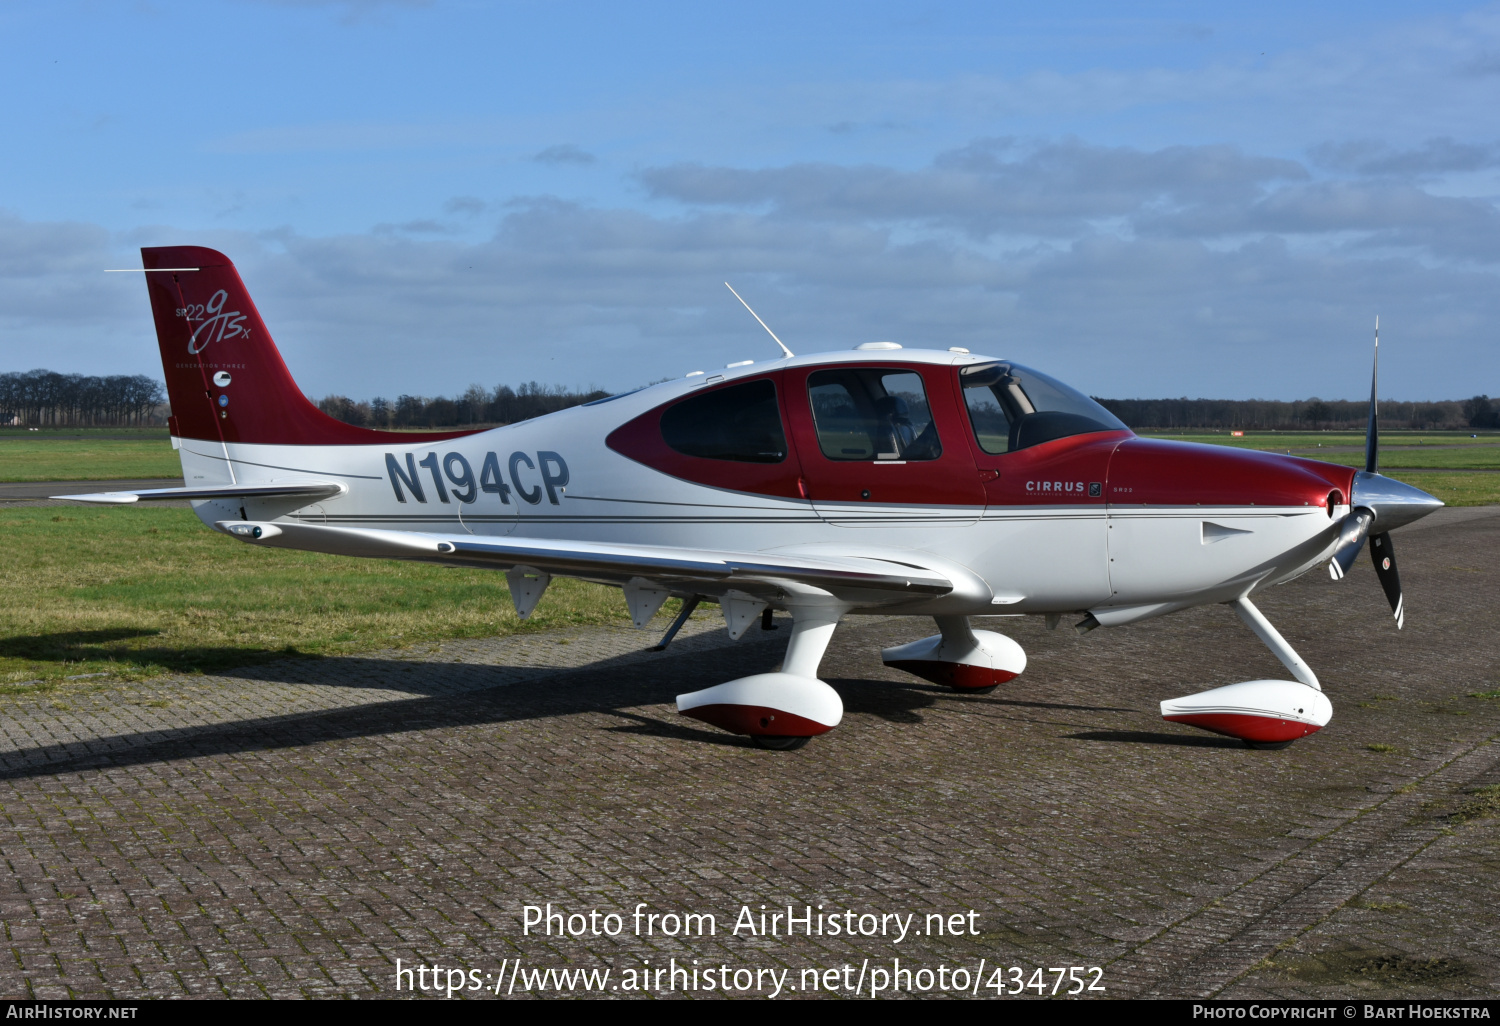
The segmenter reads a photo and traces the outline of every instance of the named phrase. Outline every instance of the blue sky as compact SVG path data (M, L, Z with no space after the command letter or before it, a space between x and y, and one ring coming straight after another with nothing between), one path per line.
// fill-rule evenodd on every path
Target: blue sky
M1211 4L787 3L143 2L0 5L0 131L0 368L160 374L144 287L101 268L137 265L137 246L188 242L220 248L236 261L298 381L310 395L455 394L470 384L527 381L618 389L778 351L720 284L727 278L799 354L882 339L1010 356L1104 396L1358 397L1366 387L1372 318L1382 316L1383 395L1413 400L1500 392L1500 4Z

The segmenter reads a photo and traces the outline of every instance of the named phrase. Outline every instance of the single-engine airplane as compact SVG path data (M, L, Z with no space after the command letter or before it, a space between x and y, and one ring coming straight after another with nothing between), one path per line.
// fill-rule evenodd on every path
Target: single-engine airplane
M105 504L187 498L203 522L248 544L502 570L519 616L528 617L556 574L621 587L635 626L645 626L670 595L685 602L662 648L700 601L718 602L733 639L774 610L789 611L793 622L783 667L678 696L678 711L773 749L792 749L838 725L844 709L838 693L818 678L819 663L841 618L854 614L931 615L937 635L882 651L885 664L962 692L987 692L1021 674L1027 657L1015 640L971 625L969 617L991 615L1081 616L1077 630L1119 626L1210 603L1229 604L1295 679L1244 681L1161 703L1162 716L1263 747L1281 747L1325 727L1333 712L1315 674L1252 603L1252 594L1324 564L1341 579L1369 535L1372 557L1399 628L1405 611L1389 532L1443 505L1429 494L1377 473L1378 432L1373 382L1365 471L1257 451L1139 438L1095 401L1042 372L956 347L937 351L872 341L847 351L742 363L594 401L530 421L480 431L387 432L351 426L323 414L299 391L229 258L205 247L161 247L141 250L186 487L66 497Z

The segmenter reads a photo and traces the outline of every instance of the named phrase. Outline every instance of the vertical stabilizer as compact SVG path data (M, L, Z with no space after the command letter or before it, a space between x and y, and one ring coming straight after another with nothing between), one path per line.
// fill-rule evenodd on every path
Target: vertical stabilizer
M221 253L201 246L143 248L141 252L172 412L172 432L177 437L229 443L302 444L376 444L391 434L348 425L324 414L305 397L295 383L231 261ZM406 441L440 439L471 433L460 431L424 434L400 433Z

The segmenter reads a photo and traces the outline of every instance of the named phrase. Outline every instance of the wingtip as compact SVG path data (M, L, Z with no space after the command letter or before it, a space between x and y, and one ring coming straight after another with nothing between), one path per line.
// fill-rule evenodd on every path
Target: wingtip
M129 504L137 502L139 498L138 494L125 492L117 492L115 493L79 493L64 495L47 496L52 500L60 500L75 501L96 504Z

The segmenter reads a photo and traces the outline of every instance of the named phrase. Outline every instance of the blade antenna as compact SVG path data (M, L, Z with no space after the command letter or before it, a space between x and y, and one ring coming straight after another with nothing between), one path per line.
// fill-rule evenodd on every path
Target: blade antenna
M743 298L727 282L723 282L734 296L768 333L782 350L787 358L791 358L795 356L755 312Z
M1366 447L1366 461L1365 470L1369 473L1378 473L1378 408L1377 397L1379 341L1379 324L1377 315L1375 322L1374 364L1372 371L1372 385L1368 421Z

